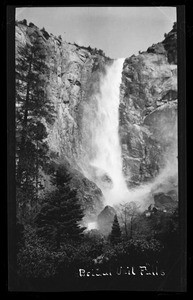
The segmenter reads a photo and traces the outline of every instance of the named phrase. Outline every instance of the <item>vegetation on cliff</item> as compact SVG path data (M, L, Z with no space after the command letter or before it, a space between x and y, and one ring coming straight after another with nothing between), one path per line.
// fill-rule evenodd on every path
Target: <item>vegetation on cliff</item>
M155 44L154 44L150 47L147 50L148 53L153 53L162 54L166 55L170 64L177 64L177 23L175 22L171 31L167 34L165 32L164 38L165 38L162 42Z

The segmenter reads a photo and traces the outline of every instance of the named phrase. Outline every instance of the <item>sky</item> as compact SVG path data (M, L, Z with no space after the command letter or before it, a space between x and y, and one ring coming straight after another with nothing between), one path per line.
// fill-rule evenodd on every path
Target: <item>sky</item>
M48 33L51 33L57 36L61 35L63 40L83 46L90 46L93 48L102 49L109 58L125 58L138 53L138 51L146 51L148 47L155 43L162 41L164 38L164 33L168 33L172 28L173 24L176 20L176 7L21 7L16 9L16 20L21 20L26 19L28 23L32 22L41 29L44 27Z

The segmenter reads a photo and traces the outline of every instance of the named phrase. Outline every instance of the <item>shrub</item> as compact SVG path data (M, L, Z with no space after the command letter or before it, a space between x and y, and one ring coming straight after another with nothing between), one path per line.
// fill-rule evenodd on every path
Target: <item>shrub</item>
M18 22L18 23L22 24L26 26L27 26L27 21L28 20L24 19Z
M29 25L29 27L34 27L35 26L34 23L30 22Z
M43 35L47 40L50 36L49 33L46 31L44 27L41 29L41 30L43 34Z
M24 234L25 236L25 244L20 250L17 257L18 273L20 276L28 278L46 278L51 277L57 274L58 268L61 263L68 262L68 258L65 251L55 252L57 251L52 251L46 247L43 240L37 237L35 230L31 226L27 226Z
M143 263L148 261L155 260L159 257L161 252L163 248L162 244L158 241L154 239L149 240L149 241L145 239L132 239L128 241L123 241L113 246L109 244L104 247L104 252L103 261L107 261L111 264L122 263L128 263L126 262L131 261L136 264L140 263L142 261Z

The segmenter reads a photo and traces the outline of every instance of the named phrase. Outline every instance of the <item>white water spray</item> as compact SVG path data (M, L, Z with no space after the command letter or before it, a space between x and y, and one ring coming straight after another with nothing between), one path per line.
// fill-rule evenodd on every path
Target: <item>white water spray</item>
M91 124L92 136L92 147L95 151L95 157L90 161L90 165L94 168L95 177L95 181L102 191L105 198L105 204L113 204L127 198L129 192L126 185L122 171L122 165L121 148L119 138L119 110L120 88L122 73L124 59L119 59L114 61L112 65L107 70L107 74L101 79L100 88L100 93L96 95L97 109L95 113L95 117Z

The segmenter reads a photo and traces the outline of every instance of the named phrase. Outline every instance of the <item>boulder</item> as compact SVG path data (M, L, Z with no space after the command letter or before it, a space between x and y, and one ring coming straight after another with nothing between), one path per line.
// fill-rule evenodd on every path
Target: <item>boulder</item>
M114 208L108 205L100 212L97 219L98 227L99 231L106 235L110 233L111 231L114 218L116 212Z
M155 207L160 210L168 212L172 212L176 209L178 204L177 200L177 196L175 191L172 190L167 193L158 193L154 195L154 197Z

